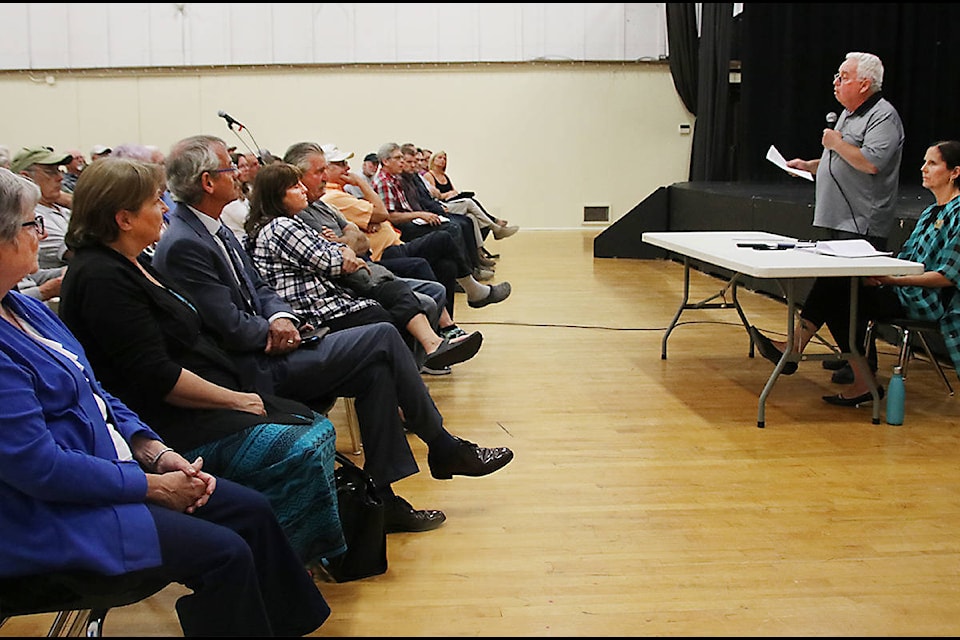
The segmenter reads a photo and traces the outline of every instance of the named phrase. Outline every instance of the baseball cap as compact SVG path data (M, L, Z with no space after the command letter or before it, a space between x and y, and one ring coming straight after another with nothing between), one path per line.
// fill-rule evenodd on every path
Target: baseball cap
M328 162L338 162L346 160L353 157L353 152L346 153L338 149L336 145L331 143L320 145Z
M52 147L43 146L41 147L24 147L15 155L11 161L10 168L14 173L18 173L35 164L50 165L58 165L68 164L73 158L72 154L55 152Z
M96 144L91 149L91 156L95 156L99 155L110 154L112 150L111 148L101 144Z
M377 154L375 153L369 153L364 157L364 161L367 162L372 162L380 164L379 163L379 159Z

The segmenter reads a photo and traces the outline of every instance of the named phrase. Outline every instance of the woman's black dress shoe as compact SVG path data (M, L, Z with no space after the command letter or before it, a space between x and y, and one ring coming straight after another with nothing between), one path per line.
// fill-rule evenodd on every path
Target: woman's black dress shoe
M831 405L847 407L856 407L864 403L872 401L872 395L869 391L853 398L847 398L840 394L825 396L822 397L824 401ZM884 395L884 391L883 387L878 387L878 393L879 399L883 399Z
M778 364L783 354L771 340L757 330L756 327L751 325L750 328L750 334L758 350L763 357L774 364ZM781 374L784 375L791 375L797 371L798 366L796 362L790 361L785 364Z

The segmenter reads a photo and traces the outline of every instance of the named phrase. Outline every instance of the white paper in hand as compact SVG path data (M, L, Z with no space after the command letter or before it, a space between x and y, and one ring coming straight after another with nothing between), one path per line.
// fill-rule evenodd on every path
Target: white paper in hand
M813 175L807 171L795 169L788 166L785 159L779 151L772 144L768 150L766 155L766 159L790 174L804 178L810 181L814 180Z

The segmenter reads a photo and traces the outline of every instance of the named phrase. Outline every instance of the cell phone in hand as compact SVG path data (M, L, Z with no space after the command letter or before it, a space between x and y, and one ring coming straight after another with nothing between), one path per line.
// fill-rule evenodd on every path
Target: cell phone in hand
M330 327L322 326L312 330L301 334L301 346L307 346L319 343L319 341L330 331Z

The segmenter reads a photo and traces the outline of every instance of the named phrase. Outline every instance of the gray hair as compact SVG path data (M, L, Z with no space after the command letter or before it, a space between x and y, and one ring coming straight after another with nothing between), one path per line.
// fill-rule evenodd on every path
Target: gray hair
M40 200L41 194L39 187L33 182L22 176L14 173L8 169L0 167L0 242L15 242L22 228L24 215L27 211L33 211Z
M381 164L390 159L391 155L401 147L396 142L388 142L380 146L377 152L378 158Z
M10 149L5 145L0 145L0 167L5 168L10 168L11 158Z
M113 147L111 157L116 157L127 158L137 160L144 162L152 162L152 153L150 149L144 145L132 143L128 143Z
M222 146L225 150L227 145L221 138L209 135L197 135L182 140L174 145L166 161L167 185L175 200L191 205L198 205L204 194L200 179L203 172L213 172L220 168L220 160L217 154L217 147Z
M872 93L876 93L882 89L882 85L884 70L883 65L879 57L871 53L857 52L850 52L846 54L846 60L853 60L857 61L857 79L862 80L870 80Z
M313 142L300 142L292 145L287 149L283 157L283 162L296 166L303 171L309 170L309 158L314 155L326 156L323 151L321 145Z

